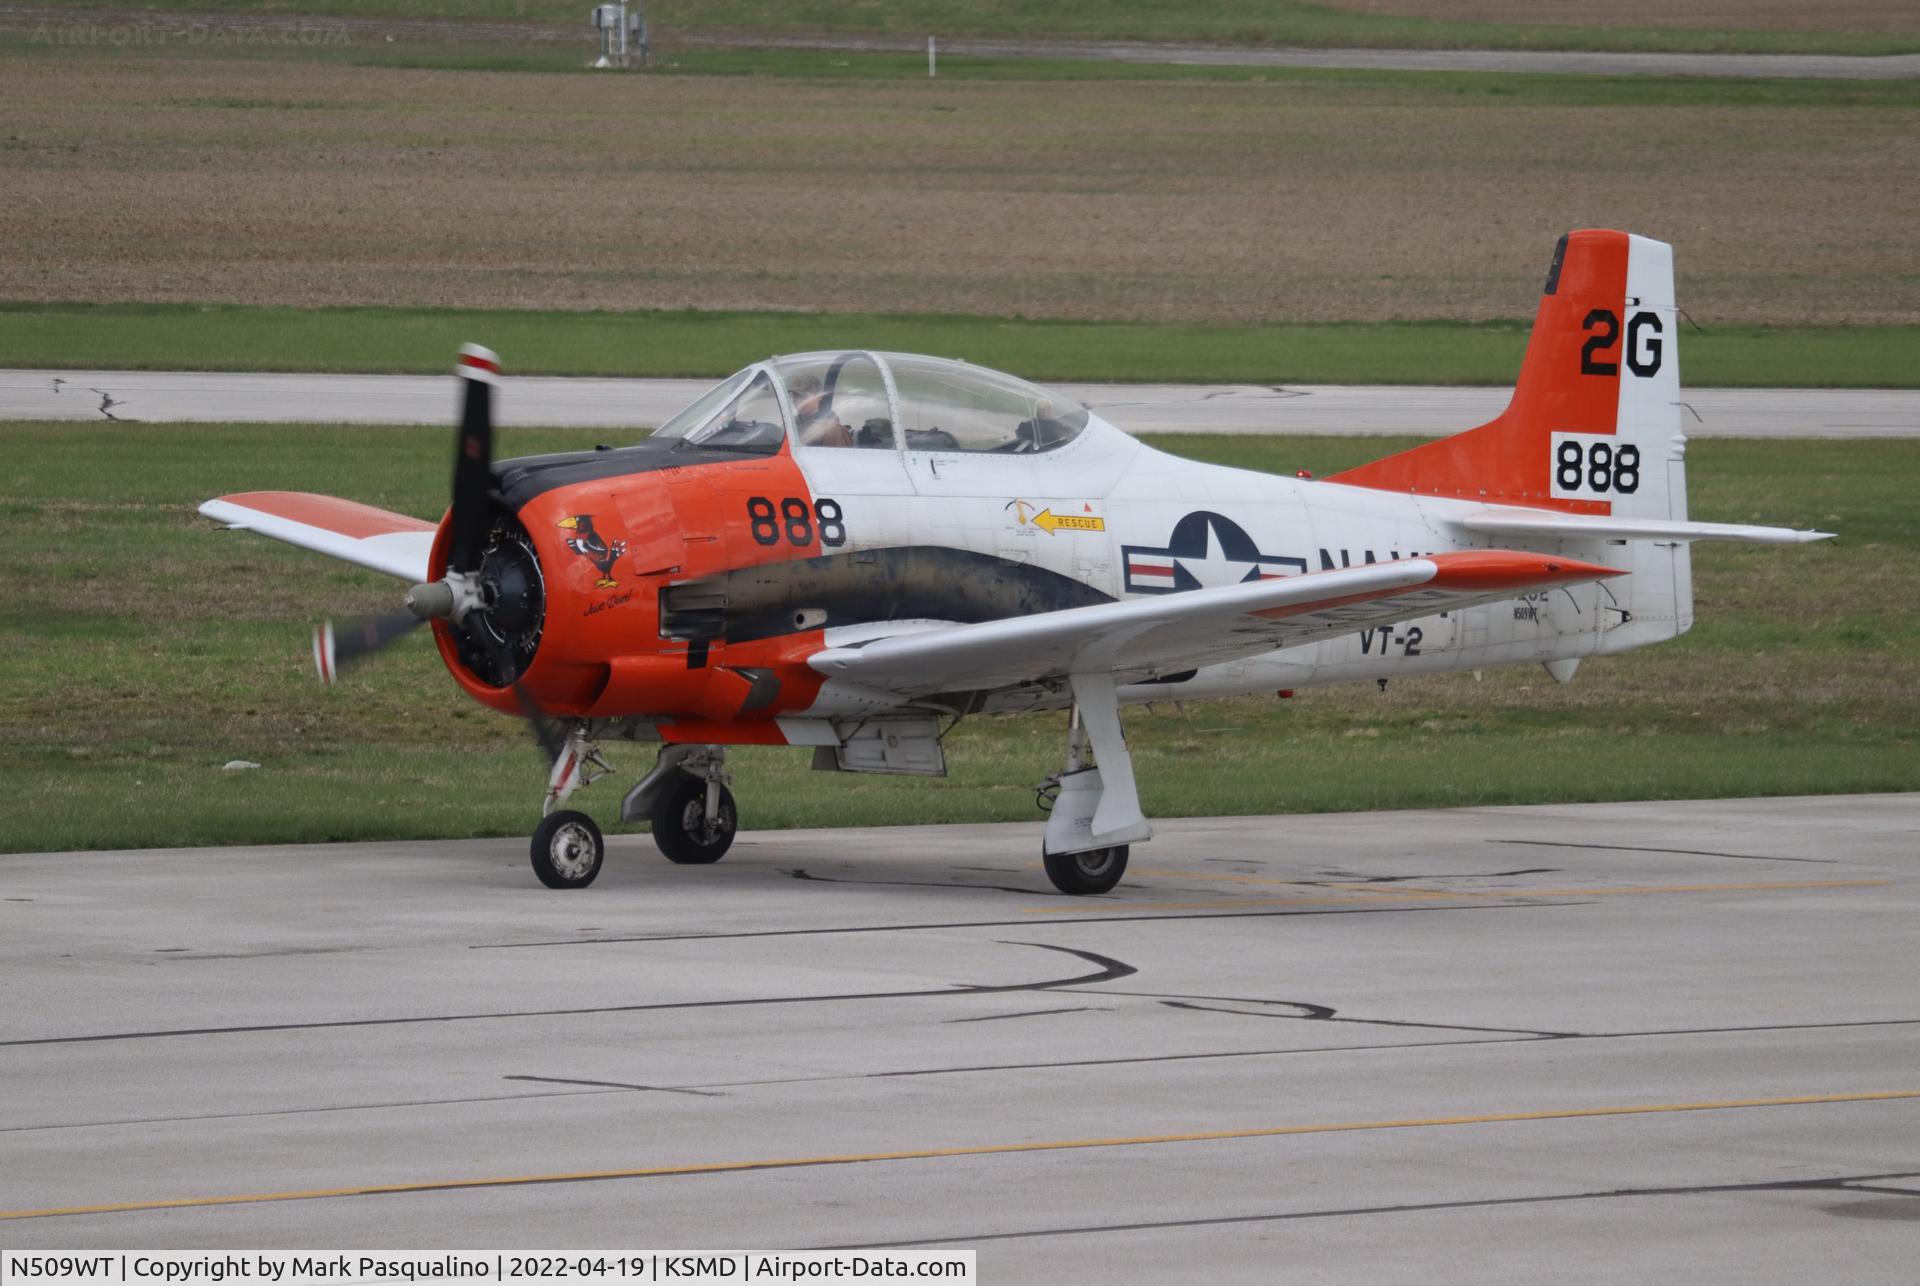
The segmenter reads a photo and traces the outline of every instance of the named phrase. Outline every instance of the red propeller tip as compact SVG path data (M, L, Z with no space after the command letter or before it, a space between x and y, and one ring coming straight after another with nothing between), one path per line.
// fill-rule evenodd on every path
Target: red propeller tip
M331 621L322 623L314 632L313 649L316 670L323 685L330 686L334 683L336 675L335 649L333 628Z
M491 350L477 344L462 344L456 362L456 374L469 378L483 380L491 383L496 382L501 370L499 357Z

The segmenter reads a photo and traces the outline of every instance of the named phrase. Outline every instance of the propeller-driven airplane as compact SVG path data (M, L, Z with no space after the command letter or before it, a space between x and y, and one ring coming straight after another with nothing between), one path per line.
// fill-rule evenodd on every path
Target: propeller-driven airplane
M601 870L605 843L593 819L563 804L609 770L601 748L614 741L659 742L657 762L623 798L622 819L650 822L657 847L674 863L712 863L730 847L738 821L725 764L729 745L809 746L815 769L942 775L945 734L965 716L1052 709L1069 711L1063 766L1046 784L1045 871L1063 893L1104 893L1122 878L1131 845L1149 839L1120 715L1129 702L1263 692L1536 661L1564 683L1582 660L1674 638L1692 626L1691 541L1805 542L1826 533L1688 520L1670 246L1623 232L1583 230L1560 240L1510 406L1491 423L1319 480L1187 462L1143 445L1074 402L1011 376L953 360L863 350L779 356L737 372L635 446L493 461L490 405L500 370L493 353L468 345L457 360L465 391L449 511L438 524L332 497L279 491L230 495L202 505L203 515L409 581L404 612L317 631L314 655L323 682L425 621L454 680L481 703L531 720L552 762L531 865L549 888L584 888Z

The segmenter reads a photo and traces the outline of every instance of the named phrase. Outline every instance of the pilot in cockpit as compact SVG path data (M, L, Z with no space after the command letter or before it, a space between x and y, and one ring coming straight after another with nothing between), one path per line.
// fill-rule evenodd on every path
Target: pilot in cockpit
M795 414L799 441L803 446L850 447L854 445L853 433L833 412L830 398L819 376L803 374L793 378L788 387Z

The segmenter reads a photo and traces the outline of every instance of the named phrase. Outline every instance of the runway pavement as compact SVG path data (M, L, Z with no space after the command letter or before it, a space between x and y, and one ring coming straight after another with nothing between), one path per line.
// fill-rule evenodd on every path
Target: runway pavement
M606 874L583 894L540 890L518 840L0 856L0 1223L7 1244L87 1247L974 1246L983 1282L1724 1280L1750 1283L1909 1280L1920 1191L1920 794L1167 821L1113 896L1066 899L1038 871L1036 825L748 833L717 867L669 867L641 835L616 836Z
M457 417L454 383L446 376L343 375L21 370L0 370L0 418L99 420L109 414L125 422L220 421L447 424ZM1054 386L1130 432L1357 434L1408 433L1442 435L1485 422L1506 407L1508 388L1421 386L1059 384ZM1920 390L1701 389L1685 391L1689 435L1777 438L1920 437ZM497 407L502 424L561 425L631 430L661 424L713 384L710 380L507 377Z

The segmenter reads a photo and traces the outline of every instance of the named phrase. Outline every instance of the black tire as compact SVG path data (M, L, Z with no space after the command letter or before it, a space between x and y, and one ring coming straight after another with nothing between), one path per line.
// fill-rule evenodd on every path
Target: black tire
M677 864L702 865L718 861L730 849L737 827L737 813L733 797L725 785L719 786L717 816L711 824L705 815L707 782L682 772L675 781L656 797L651 812L652 834L657 847L668 860Z
M1118 885L1128 865L1129 845L1118 845L1070 854L1044 854L1044 864L1047 875L1056 888L1067 895L1104 894Z
M540 882L550 889L582 889L592 884L600 871L604 857L604 841L601 831L592 818L578 811L562 810L547 815L533 833L531 845L531 865Z

